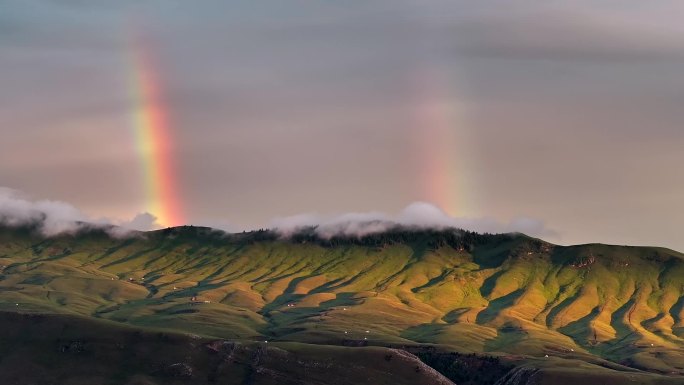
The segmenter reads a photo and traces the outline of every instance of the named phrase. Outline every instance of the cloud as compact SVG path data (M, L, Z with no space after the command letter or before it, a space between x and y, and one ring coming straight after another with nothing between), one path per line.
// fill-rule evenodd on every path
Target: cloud
M275 230L285 237L305 228L315 227L318 235L324 238L328 238L339 235L360 236L382 232L398 226L419 229L434 229L457 228L479 232L500 233L519 232L534 236L556 236L556 233L539 220L521 217L506 223L490 218L464 218L452 217L433 204L422 202L416 202L409 205L397 214L393 215L377 211L363 212L353 212L330 216L311 214L301 214L285 217L280 217L270 220L266 227ZM111 235L117 237L127 236L137 231L149 231L160 227L155 216L147 212L138 214L130 220L118 221L105 218L92 218L69 203L52 200L32 200L16 190L0 187L0 224L10 226L35 225L44 236L53 236L63 234L72 234L79 231L96 228L105 230ZM197 223L230 232L235 232L245 229L224 220Z
M0 224L8 226L36 226L41 233L46 236L54 236L62 234L69 234L88 229L99 228L107 231L110 235L118 237L128 235L135 230L150 230L159 227L154 216L148 213L139 214L129 221L118 221L105 218L93 218L87 215L74 206L66 202L51 200L32 200L19 191L10 188L0 187Z
M639 60L684 59L684 41L681 37L682 29L672 22L666 14L675 10L656 7L637 10L606 8L594 5L528 6L513 12L492 11L482 16L473 16L460 23L452 23L450 27L464 53L485 56L531 60L583 61L588 62L625 62ZM643 11L647 11L651 15L645 16Z
M316 227L316 231L319 236L326 238L338 235L353 236L362 236L382 232L394 227L399 226L420 229L434 229L457 228L479 232L500 233L520 232L533 236L558 236L556 232L550 229L540 220L523 217L516 218L507 223L501 222L491 218L462 218L450 216L435 205L424 202L415 202L408 206L396 215L391 215L380 212L348 213L332 216L323 216L315 214L301 214L292 216L276 218L270 221L267 227L274 229L284 236L288 236L302 229L309 227Z
M81 212L73 206L67 203L58 201L46 200L32 201L24 198L20 192L4 187L0 187L0 223L7 225L14 226L37 224L42 233L49 236L67 232L73 232L79 230L82 226L81 224L86 221L87 217Z
M143 231L147 231L159 228L160 226L157 221L157 217L147 212L137 214L134 218L129 221L123 222L118 225L127 229Z

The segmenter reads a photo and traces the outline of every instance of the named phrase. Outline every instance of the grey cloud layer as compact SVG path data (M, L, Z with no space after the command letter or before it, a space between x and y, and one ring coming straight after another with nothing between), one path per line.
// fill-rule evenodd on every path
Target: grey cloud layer
M559 233L546 235L552 240L572 243L594 241L631 244L655 244L684 249L678 230L684 226L684 178L676 166L684 162L684 92L684 49L683 2L673 0L635 1L534 1L375 0L366 2L254 1L193 1L103 2L15 0L0 5L0 133L0 183L39 195L74 203L92 216L128 218L145 209L144 183L131 133L127 28L138 25L156 58L176 137L180 187L191 223L224 223L227 217L240 228L259 227L275 216L286 217L299 212L318 212L324 220L342 212L398 212L409 203L429 199L423 194L424 154L416 149L415 138L424 123L416 119L416 105L425 92L421 74L436 73L444 93L431 96L455 108L453 160L467 175L452 175L468 190L453 192L460 216L493 218L499 224L520 217L540 218Z

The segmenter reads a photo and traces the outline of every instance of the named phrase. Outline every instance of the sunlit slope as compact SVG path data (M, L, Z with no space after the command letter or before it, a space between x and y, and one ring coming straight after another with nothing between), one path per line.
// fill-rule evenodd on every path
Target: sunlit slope
M455 231L394 232L360 239L318 240L309 235L282 240L267 232L226 235L208 229L187 227L149 233L133 238L115 239L98 232L44 239L25 229L3 229L0 238L0 310L80 314L140 326L171 329L220 338L293 341L332 344L381 344L434 343L465 351L576 358L588 361L606 359L636 367L668 373L684 371L684 258L674 251L659 248L594 245L560 247L521 235L477 235Z

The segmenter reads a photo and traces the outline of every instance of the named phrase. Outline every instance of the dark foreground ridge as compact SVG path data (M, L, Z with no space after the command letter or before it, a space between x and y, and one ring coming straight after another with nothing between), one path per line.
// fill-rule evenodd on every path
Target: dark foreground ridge
M520 234L478 234L455 229L434 230L397 228L371 235L321 237L312 227L286 237L267 230L235 234L189 226L115 237L109 229L82 227L77 233L44 238L36 227L0 228L0 304L1 320L0 375L20 383L23 375L32 383L145 384L178 383L302 384L384 383L531 384L680 384L684 373L684 257L671 249L601 245L558 246Z
M209 339L194 335L143 330L68 316L40 315L27 315L0 313L0 336L3 342L0 369L4 384L147 384L281 384L285 385L306 384L319 384L350 385L368 383L450 385L450 381L406 351L379 347L353 348L286 343L241 342Z

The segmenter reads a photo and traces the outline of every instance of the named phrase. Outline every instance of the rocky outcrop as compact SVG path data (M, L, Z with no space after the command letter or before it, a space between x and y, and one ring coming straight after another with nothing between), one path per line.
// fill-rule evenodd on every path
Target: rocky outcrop
M537 385L538 381L536 379L540 370L532 367L524 366L519 367L515 368L508 373L494 385Z
M191 366L186 363L175 363L170 365L164 369L164 374L170 377L179 378L190 378L193 374L193 370Z
M404 350L394 349L390 349L390 352L397 356L401 360L405 361L409 365L414 365L417 372L421 372L427 375L431 380L432 378L434 384L443 385L455 385L454 383L445 377L440 373L431 367L422 362L418 357ZM385 358L386 360L390 357L391 360L391 356L386 356Z

